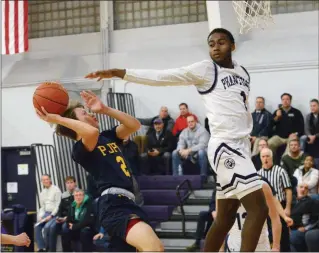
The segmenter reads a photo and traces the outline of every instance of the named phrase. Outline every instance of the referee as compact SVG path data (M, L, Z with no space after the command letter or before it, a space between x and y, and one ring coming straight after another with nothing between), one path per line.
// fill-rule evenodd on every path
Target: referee
M281 167L273 164L273 154L271 150L265 147L260 153L262 163L262 167L257 173L268 180L271 185L277 193L277 197L285 211L286 215L290 216L291 211L292 193L291 184L290 179L286 171ZM282 227L282 232L280 250L282 252L290 252L290 247L289 230L284 220L281 217Z

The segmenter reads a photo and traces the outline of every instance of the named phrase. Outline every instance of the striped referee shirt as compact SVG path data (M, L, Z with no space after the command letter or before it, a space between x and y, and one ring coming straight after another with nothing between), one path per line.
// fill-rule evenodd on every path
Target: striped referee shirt
M261 168L257 173L263 177L265 177L270 183L272 187L273 187L277 194L278 200L281 202L286 201L286 196L285 189L290 188L291 188L291 184L290 179L286 170L279 166L275 165L271 168L267 169Z

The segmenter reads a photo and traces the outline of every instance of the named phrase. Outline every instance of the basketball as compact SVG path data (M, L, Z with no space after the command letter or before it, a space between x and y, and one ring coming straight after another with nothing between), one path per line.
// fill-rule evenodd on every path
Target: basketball
M59 114L60 115L64 113L68 106L69 100L68 92L67 91L61 84L54 82L45 82L38 86L34 93L33 98L33 103L34 107L41 111L41 107L43 106L45 110L49 113L55 114Z

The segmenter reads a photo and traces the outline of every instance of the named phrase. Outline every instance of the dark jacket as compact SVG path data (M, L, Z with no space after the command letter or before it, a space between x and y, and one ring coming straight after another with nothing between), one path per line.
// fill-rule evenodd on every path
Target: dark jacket
M306 125L305 129L306 135L315 135L318 140L319 137L319 118L317 119L317 123L315 125L314 121L315 117L314 117L313 113L311 113L307 115L305 125ZM316 117L319 117L319 114L318 116Z
M154 130L147 134L147 140L148 150L154 149L158 149L161 155L166 152L171 152L175 149L176 145L176 141L174 136L173 135L170 131L162 131L162 132L159 137L159 139L157 139L156 135L156 131Z
M307 231L308 230L314 226L318 226L319 216L319 200L312 199L311 197L307 196L303 198L302 198L296 202L296 204L292 207L291 216L292 220L293 219L294 223L292 227L293 229L297 229L300 227L304 227L305 225L302 221L303 216L308 214L309 216L309 223L308 221L309 226L307 230L307 226L305 227Z
M76 213L77 209L76 203L74 200L69 211L67 218L67 223L72 223L73 225L72 230L79 230L88 227L94 228L94 212L92 202L88 195L85 195L82 205L78 208L78 217L76 217Z
M251 133L251 136L259 137L266 136L264 137L269 137L271 133L272 123L272 116L270 112L265 109L262 109L258 114L255 110L252 114L253 122L253 129Z
M59 207L58 214L57 212L57 217L66 217L68 214L69 208L70 208L72 203L74 200L73 194L70 194L70 192L66 191L64 192L63 192L61 201Z
M289 111L287 112L286 113L283 109L279 109L282 111L282 117L277 121L273 120L274 128L274 135L277 135L282 138L288 138L291 133L298 133L298 137L300 137L305 134L304 133L304 119L302 114L298 109L291 107ZM277 109L273 114L273 118L275 118Z
M154 130L154 123L153 123L155 119L159 118L159 115L156 116L152 118L137 118L140 122L142 125L149 126L149 128L147 132L147 134L153 130ZM171 118L169 114L166 118L162 119L162 120L164 124L164 130L172 131L173 128L175 123L174 119Z

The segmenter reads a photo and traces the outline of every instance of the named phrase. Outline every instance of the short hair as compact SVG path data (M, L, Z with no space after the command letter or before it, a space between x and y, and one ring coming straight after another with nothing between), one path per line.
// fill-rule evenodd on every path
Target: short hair
M195 122L196 120L195 116L191 114L192 115L187 116L187 118L186 119L190 117L192 117L194 120Z
M50 180L51 178L50 174L43 174L42 177L46 176L49 177Z
M85 194L85 191L83 189L77 188L74 190L74 193L79 192L83 192L81 193Z
M309 102L311 103L314 102L318 104L319 104L319 100L317 99L313 99Z
M283 93L281 96L281 100L283 96L287 96L291 99L289 100L292 100L292 95L288 93Z
M180 103L179 106L180 107L181 106L185 106L188 110L188 105L187 104L183 102L184 103Z
M74 130L71 129L61 125L57 125L56 129L55 131L58 135L67 137L73 140L76 140L77 134ZM70 104L67 109L62 115L64 117L76 120L78 119L74 111L77 108L84 108L84 106L79 102L75 102L71 104Z
M260 137L258 141L258 146L260 142L261 141L265 141L268 145L268 141L267 137L261 136L263 137Z
M273 157L273 153L271 149L267 148L263 148L265 149L262 149L260 153L260 158L262 154L262 152L266 152L267 151L270 155L270 157Z
M231 32L223 28L216 28L212 30L209 34L207 38L207 42L209 43L209 39L213 34L217 33L221 33L227 35L228 38L232 44L235 44L235 40Z
M65 184L67 181L71 181L76 182L76 180L74 176L67 176L64 181L65 181Z
M256 99L257 100L258 99L262 99L265 104L265 98L261 96L257 96Z
M300 142L298 138L292 138L294 139L290 139L288 142L289 145L291 142L298 142L299 145L300 143Z

